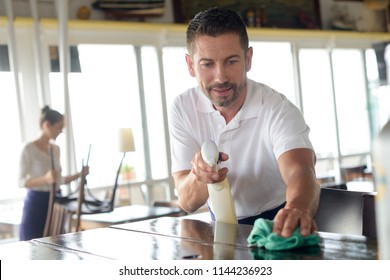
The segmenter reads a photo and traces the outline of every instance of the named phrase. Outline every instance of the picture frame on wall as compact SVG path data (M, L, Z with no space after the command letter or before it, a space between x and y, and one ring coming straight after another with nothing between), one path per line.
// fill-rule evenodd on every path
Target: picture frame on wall
M300 29L321 29L321 18L320 13L319 0L298 0L296 1L284 0L210 0L173 0L174 17L175 23L187 23L199 12L208 8L217 6L233 10L240 14L249 27L287 28Z

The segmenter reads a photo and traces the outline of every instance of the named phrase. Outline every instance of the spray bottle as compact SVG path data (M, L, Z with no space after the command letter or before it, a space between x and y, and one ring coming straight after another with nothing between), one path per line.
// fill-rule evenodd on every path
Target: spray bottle
M233 200L231 195L230 188L227 178L225 178L222 182L216 183L212 183L208 184L208 188L209 196L211 203L211 209L215 216L216 222L228 223L233 224L237 224L237 219ZM205 162L209 165L214 168L216 172L220 169L218 167L219 153L218 148L214 142L210 140L206 140L202 146L201 151L202 157Z

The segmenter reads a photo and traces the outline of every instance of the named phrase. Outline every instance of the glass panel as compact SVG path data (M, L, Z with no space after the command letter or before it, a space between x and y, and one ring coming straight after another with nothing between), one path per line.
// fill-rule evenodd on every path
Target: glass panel
M136 152L128 153L124 163L134 166L138 179L144 179L145 171L142 126L140 108L138 79L136 61L133 46L125 45L78 45L82 73L70 73L69 78L69 85L71 109L77 164L79 170L83 158L86 159L89 146L91 143L91 154L89 163L90 171L87 182L91 186L108 186L113 185L121 156L118 150L118 129L122 127L131 127L133 130ZM63 108L63 91L61 85L61 74L55 73L50 73L52 100L56 108Z
M21 143L20 124L18 111L17 98L15 86L15 81L12 72L4 72L0 71L0 83L1 87L0 102L0 126L2 130L2 138L0 148L0 154L2 155L0 159L0 170L2 170L2 183L0 187L0 197L4 198L10 196L19 190L18 185L18 179L19 156L21 149Z
M333 158L337 156L337 141L335 121L333 101L331 73L329 56L327 50L313 49L301 49L299 53L300 73L304 116L311 130L310 137L319 160L316 166L317 176L322 179L327 180L334 177L334 165Z
M337 143L333 101L331 73L330 69L329 56L327 50L307 49L300 49L299 55L301 82L303 105L303 109L306 121L311 129L310 137L315 149L318 158L337 157Z
M10 70L10 63L8 53L8 46L6 45L1 45L0 43L0 71L9 72Z
M373 122L372 135L376 136L379 132L382 127L386 124L390 117L390 89L389 85L380 86L379 74L377 61L376 56L374 49L367 49L366 52L366 57L367 77L369 85L370 93L370 98L369 107ZM387 64L387 70L389 67ZM389 62L386 63L389 64Z
M272 87L287 96L292 102L296 102L294 87L294 79L292 59L291 48L291 44L287 43L252 42L250 44L254 50L252 68L248 73L248 77L256 81L264 83ZM185 56L187 52L185 47L165 47L163 51L164 73L168 108L174 97L191 87L197 86L196 79L190 76L185 61ZM281 81L281 76L283 80Z
M390 85L385 85L387 86L382 86L379 88L374 92L377 98L378 110L378 132L382 129L385 124L390 120Z
M189 88L197 86L197 82L196 79L190 76L185 59L187 51L185 47L164 47L163 50L163 59L164 79L166 91L166 96L167 108L169 109L171 105L174 98L178 95L182 93Z
M248 74L248 78L255 80L255 81L263 83L273 88L283 94L292 102L296 104L294 81L294 76L292 55L290 43L255 42L250 42L250 44L253 48L253 54L252 67Z
M337 112L338 118L338 125L340 141L340 151L343 156L360 153L370 152L370 134L368 118L366 91L363 58L362 54L360 50L345 50L340 49L332 51L332 56L335 88Z
M168 176L165 134L164 128L165 126L163 117L162 106L161 89L158 59L157 55L156 48L152 47L142 47L141 51L143 72L144 86L146 105L146 110L148 127L150 155L151 159L152 178L155 179L167 178Z

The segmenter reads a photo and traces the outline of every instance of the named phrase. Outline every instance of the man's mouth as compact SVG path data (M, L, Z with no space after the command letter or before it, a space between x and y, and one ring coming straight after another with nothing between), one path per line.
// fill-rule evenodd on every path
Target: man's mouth
M232 87L214 87L210 89L216 94L219 95L224 96L230 93L232 89Z

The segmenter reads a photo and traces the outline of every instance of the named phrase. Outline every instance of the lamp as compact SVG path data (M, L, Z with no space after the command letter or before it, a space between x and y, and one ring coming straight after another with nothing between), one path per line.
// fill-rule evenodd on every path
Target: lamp
M130 128L120 128L119 130L119 134L118 141L119 139L118 147L118 151L123 153L135 151L134 141L133 136L132 129Z
M115 196L115 192L118 186L118 181L122 165L127 152L131 152L135 151L134 139L133 136L132 129L130 128L120 128L118 132L118 151L123 153L123 155L118 168L116 176L114 188L114 192L112 198L112 203L114 203Z

